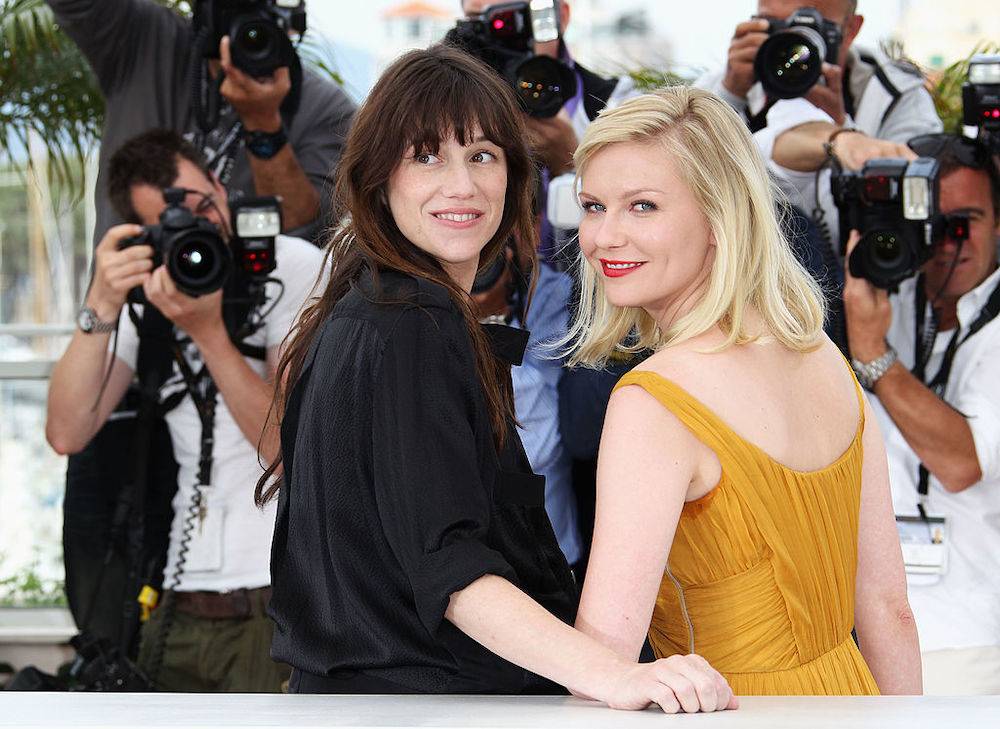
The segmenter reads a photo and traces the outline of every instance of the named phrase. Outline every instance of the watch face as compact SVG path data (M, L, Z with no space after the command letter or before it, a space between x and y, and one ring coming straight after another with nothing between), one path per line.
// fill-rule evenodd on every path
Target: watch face
M88 307L80 310L77 321L79 327L83 332L87 333L91 332L96 318L93 312Z

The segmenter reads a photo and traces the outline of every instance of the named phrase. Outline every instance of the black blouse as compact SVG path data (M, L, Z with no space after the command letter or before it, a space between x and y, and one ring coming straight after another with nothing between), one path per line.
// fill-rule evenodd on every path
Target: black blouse
M367 271L320 328L289 400L281 434L286 482L280 492L271 563L273 594L269 611L276 624L272 656L297 668L299 677L333 680L292 683L293 691L336 691L339 680L348 692L509 693L558 693L558 686L496 656L443 619L450 595L488 573L505 577L566 623L574 620L578 593L544 510L544 478L533 474L513 425L500 454L495 448L486 404L475 369L473 349L462 316L442 287L391 271L380 274L378 291ZM499 326L494 343L512 332Z

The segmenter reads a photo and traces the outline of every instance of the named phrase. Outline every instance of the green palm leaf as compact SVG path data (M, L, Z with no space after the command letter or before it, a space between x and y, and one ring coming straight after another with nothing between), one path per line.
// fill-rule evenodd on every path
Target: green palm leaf
M92 72L76 47L58 28L48 7L40 0L0 0L0 162L11 164L25 157L32 132L43 143L48 153L49 171L56 181L64 184L77 195L82 194L79 171L88 148L99 139L103 114L103 101Z

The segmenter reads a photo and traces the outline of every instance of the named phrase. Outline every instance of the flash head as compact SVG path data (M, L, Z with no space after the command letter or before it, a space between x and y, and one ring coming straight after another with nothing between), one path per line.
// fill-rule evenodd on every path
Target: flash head
M276 268L276 246L275 239L281 232L283 223L281 213L280 198L272 196L265 197L243 198L230 204L235 237L233 246L238 269L252 281L263 282Z

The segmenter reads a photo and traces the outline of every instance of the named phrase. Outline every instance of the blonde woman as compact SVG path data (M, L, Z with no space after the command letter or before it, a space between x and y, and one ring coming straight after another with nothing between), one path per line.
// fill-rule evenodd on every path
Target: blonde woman
M704 91L678 87L630 100L591 125L575 155L586 219L580 226L582 302L572 333L574 364L601 366L612 353L652 349L654 354L620 380L609 403L599 455L596 529L577 626L627 658L637 658L646 632L658 657L698 652L724 675L737 695L920 693L919 653L889 495L886 461L879 431L848 364L824 334L820 291L794 258L775 218L772 189L745 126L724 102Z

